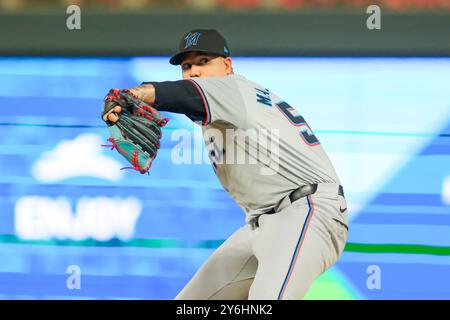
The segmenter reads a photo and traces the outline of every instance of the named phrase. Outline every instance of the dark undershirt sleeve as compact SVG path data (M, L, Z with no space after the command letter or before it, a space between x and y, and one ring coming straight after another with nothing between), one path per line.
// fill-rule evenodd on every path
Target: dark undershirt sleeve
M152 84L155 88L155 103L154 107L160 111L164 111L184 114L193 121L200 121L205 125L208 121L209 115L204 101L201 94L196 86L191 81L185 80L180 80L178 81L150 82L144 82L141 84Z

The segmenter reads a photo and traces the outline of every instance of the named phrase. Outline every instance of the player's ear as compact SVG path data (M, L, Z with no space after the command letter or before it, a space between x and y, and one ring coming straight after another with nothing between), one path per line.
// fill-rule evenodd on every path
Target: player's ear
M225 70L227 75L232 74L233 74L233 70L232 61L230 57L226 57L225 59L224 57Z

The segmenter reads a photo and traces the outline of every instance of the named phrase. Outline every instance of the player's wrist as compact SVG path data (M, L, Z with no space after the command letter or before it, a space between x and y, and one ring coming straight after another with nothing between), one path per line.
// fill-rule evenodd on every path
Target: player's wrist
M142 84L138 86L130 89L130 92L136 96L141 100L150 105L153 105L155 102L155 87L151 84Z

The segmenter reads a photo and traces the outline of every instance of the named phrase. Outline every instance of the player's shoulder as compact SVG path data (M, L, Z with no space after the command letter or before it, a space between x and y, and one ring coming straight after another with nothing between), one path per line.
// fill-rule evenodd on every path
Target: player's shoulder
M234 81L238 83L244 83L252 85L257 84L253 81L248 79L244 76L239 74L232 74L227 76L232 81Z
M238 74L233 74L225 76L217 77L205 77L192 79L202 88L206 89L210 92L224 93L228 94L231 92L240 92L240 96L245 97L249 95L253 96L260 91L269 92L268 89L253 81L248 79L242 75Z
M238 74L229 74L231 75L221 76L202 77L200 78L191 78L188 80L192 80L198 83L203 83L205 84L210 83L214 83L218 84L222 83L226 84L227 83L234 83L238 84L249 83L254 83L243 76Z
M254 90L267 90L265 87L258 83L245 77L245 76L238 74L234 74L223 77L228 79L227 81L233 82L234 85L239 88L239 89L243 94L248 93L253 93Z
M256 88L268 90L265 86L253 80L247 78L242 75L236 74L232 75L230 75L231 79L232 79L243 86L247 86L252 89Z

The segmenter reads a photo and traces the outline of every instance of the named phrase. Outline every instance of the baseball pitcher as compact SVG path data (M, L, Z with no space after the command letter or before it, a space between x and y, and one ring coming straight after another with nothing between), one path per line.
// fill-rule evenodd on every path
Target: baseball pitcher
M127 104L123 97L142 101L160 126L168 122L158 115L158 110L184 114L202 127L213 168L223 187L246 213L246 223L226 240L203 265L175 299L302 299L315 279L334 264L342 253L347 239L348 229L347 207L343 189L334 168L319 141L303 117L289 104L269 89L234 73L230 50L225 40L215 29L197 29L189 32L182 37L179 46L179 52L170 59L171 65L181 65L183 81L146 82L132 89L114 91L106 97L102 117L112 128L121 123ZM148 162L139 162L139 156L149 156L139 146L128 151L121 149L136 169L148 168ZM153 152L150 156L152 161L157 153ZM156 140L148 145L159 145ZM123 141L131 141L126 136ZM120 134L124 130L115 130Z

